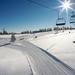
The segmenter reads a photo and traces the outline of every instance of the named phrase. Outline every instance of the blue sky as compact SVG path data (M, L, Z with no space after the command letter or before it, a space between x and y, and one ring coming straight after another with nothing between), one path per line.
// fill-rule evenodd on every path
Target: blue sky
M46 8L30 2L27 0L0 0L0 32L4 26L8 31L13 32L11 31L18 32L26 30L33 30L38 29L51 27L55 26L56 20L58 16L57 13L58 13L58 9L54 9L55 7L60 5L61 4L57 1L59 0L34 0L32 1L36 1L36 2L41 4L50 8L51 9ZM74 2L73 0L71 1Z

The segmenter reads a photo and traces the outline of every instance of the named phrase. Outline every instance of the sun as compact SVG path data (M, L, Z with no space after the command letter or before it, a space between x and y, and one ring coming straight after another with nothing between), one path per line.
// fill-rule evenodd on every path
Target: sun
M57 7L61 9L61 12L66 11L67 14L68 12L68 10L73 10L73 8L71 6L75 3L71 3L71 1L70 0L66 0L62 1L60 0L58 1L62 4L61 5Z
M66 2L62 3L62 8L68 10L70 8L70 4L71 5L69 1L64 1Z

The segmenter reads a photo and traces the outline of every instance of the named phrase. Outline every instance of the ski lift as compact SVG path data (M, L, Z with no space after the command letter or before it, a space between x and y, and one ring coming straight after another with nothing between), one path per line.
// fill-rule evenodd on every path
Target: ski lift
M58 17L56 21L56 26L61 26L66 24L66 20L62 17L61 16L59 12L58 13Z
M75 11L73 11L71 16L70 19L70 24L74 24L75 22Z
M66 20L62 17L58 17L58 19L56 21L56 26L61 26L66 24Z

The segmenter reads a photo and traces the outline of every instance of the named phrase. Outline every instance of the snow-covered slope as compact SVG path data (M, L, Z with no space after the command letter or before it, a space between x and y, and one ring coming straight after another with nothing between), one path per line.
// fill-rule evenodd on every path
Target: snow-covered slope
M29 40L30 42L46 50L51 53L55 56L59 58L61 60L69 65L73 68L75 69L75 43L72 42L75 41L75 31L73 30L70 31L66 31L63 33L53 34L49 34L39 37L35 39ZM70 32L72 33L69 33Z
M19 51L17 50L4 47L0 47L0 75L31 75L30 67L29 66L28 61L25 55L24 55Z
M62 61L59 60L51 54L48 53L44 50L32 44L27 41L26 42L23 38L23 40L18 40L12 43L7 44L0 47L0 75L75 75L75 70L70 67L62 62ZM42 38L41 36L35 39L34 40L36 44L37 39L41 39L40 44L42 40L41 38ZM57 36L54 34L49 35L53 37L55 36L53 35ZM5 39L4 40L3 42L5 43L5 41L9 42ZM45 37L45 38L49 37L47 34ZM46 39L42 41L46 41L47 44L47 40ZM45 47L46 48L46 46L45 46L46 44L45 45L43 44ZM50 46L49 44L48 46ZM48 51L50 51L49 49ZM41 45L42 47L42 44Z

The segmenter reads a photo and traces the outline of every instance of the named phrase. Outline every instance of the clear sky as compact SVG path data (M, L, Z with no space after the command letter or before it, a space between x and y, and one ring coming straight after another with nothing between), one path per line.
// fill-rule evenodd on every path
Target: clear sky
M34 3L30 2L31 0L30 1L28 0L0 0L0 32L4 26L8 31L12 32L10 31L13 31L18 32L26 30L33 30L38 29L51 27L55 26L57 17L58 17L58 9L55 9L55 7L60 5L61 4L57 1L59 0L32 0L34 1L38 3L38 5ZM71 1L74 2L74 0ZM41 6L39 5L40 3L41 5ZM47 7L49 8L44 8Z

